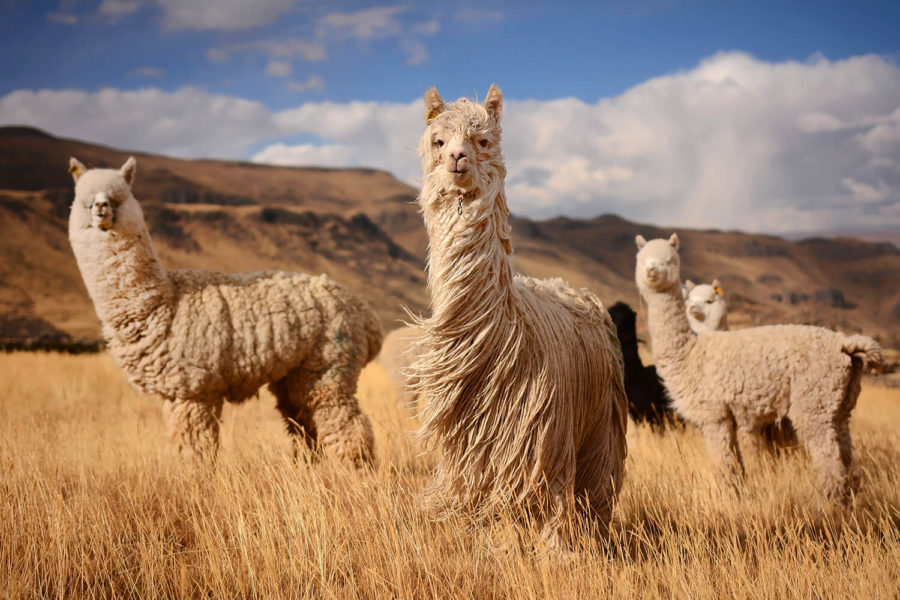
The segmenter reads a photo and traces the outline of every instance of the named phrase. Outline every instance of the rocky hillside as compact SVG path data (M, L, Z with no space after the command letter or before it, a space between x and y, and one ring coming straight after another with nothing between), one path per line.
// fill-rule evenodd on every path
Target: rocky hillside
M158 250L166 266L237 271L275 268L329 274L374 302L388 329L404 316L403 306L419 312L427 309L424 268L427 241L415 203L416 190L381 171L365 169L286 168L227 161L189 161L117 150L83 142L60 139L30 128L0 127L0 340L98 338L99 328L67 241L66 221L73 188L66 164L73 154L90 166L119 166L131 153L139 159L135 195L141 202ZM680 229L684 277L706 282L717 276L726 288L733 326L781 322L813 323L873 335L890 347L900 347L900 251L893 244L865 242L847 238L789 241L776 237L743 233ZM608 214L594 219L513 220L516 268L534 276L562 276L574 284L591 288L609 303L621 299L636 307L639 299L633 281L634 235L668 236L673 229L636 224Z

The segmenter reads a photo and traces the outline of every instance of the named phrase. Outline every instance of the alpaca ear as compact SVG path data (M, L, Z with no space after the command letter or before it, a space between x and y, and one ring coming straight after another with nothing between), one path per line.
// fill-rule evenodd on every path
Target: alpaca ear
M484 106L488 113L495 121L499 122L501 117L503 100L502 99L502 92L497 86L492 84L487 95Z
M133 183L136 172L136 160L133 156L128 158L128 159L120 169L120 173L123 177L128 185L131 186Z
M433 87L426 92L425 97L426 112L425 121L427 125L430 121L443 111L444 107L444 103L435 86Z
M721 296L724 295L724 291L718 279L714 279L711 285L714 289L716 293L717 294Z
M635 238L636 245L638 249L639 250L643 248L647 243L646 239L641 235L639 233Z
M695 287L695 283L688 279L684 282L683 287L689 292Z
M69 166L68 172L72 175L75 182L82 176L87 169L84 164L74 157L70 157Z
M679 248L679 240L677 234L678 233L673 233L671 237L669 239L669 244L676 250L680 249Z

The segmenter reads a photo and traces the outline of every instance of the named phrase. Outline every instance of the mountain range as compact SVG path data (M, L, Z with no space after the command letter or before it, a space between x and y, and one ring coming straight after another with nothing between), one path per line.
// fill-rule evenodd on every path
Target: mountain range
M1 127L0 132L0 343L16 345L42 340L97 340L100 328L67 239L67 222L74 186L67 169L70 155L90 166L118 167L132 154L139 163L134 192L143 209L160 258L166 267L245 271L269 268L328 274L373 302L386 329L398 326L408 310L417 314L427 310L426 265L427 238L416 203L417 190L380 170L285 167L215 160L186 160L114 149L82 141L62 139L28 127ZM873 336L890 349L900 347L900 250L894 244L843 237L789 240L774 236L731 231L685 229L635 223L607 214L591 219L556 218L542 221L512 217L515 268L536 277L563 277L574 285L594 290L607 305L622 299L643 314L633 279L636 234L665 238L676 230L681 240L682 276L698 282L718 278L726 291L731 327L776 323L810 323ZM515 214L515 198L508 199Z

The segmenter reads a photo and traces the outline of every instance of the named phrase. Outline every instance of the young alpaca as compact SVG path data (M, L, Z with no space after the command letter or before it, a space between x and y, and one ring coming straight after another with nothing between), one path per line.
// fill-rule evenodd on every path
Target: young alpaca
M644 366L638 353L638 340L636 334L636 313L625 303L617 302L609 308L609 313L616 327L618 339L620 343L624 361L624 385L628 401L628 411L635 423L648 422L653 429L661 432L668 425L674 424L678 419L671 406L665 389L654 366Z
M562 279L538 280L512 274L510 228L504 186L505 168L500 146L501 91L492 85L483 107L464 98L445 106L435 88L426 92L426 128L420 143L425 175L419 201L429 238L428 284L431 293L432 315L417 322L423 333L412 369L417 379L412 390L425 398L422 432L439 451L435 475L428 497L437 508L469 508L484 516L504 506L534 517L551 545L567 544L575 510L605 528L623 477L627 407L623 386L622 359L613 324L599 300L586 290L572 289Z
M694 284L690 279L684 282L683 291L689 324L692 330L698 334L710 331L728 330L727 315L727 309L724 292L718 280L714 279L711 284Z
M253 394L267 382L292 435L356 466L372 462L374 456L372 427L354 397L361 368L378 353L383 335L376 315L367 303L323 275L316 277L274 271L238 274L180 270L168 271L160 264L139 205L131 190L137 163L132 156L121 169L89 169L72 157L69 168L75 180L75 196L69 220L69 238L85 283L103 327L109 351L137 388L162 397L166 426L184 455L203 461L215 457L223 399L239 403Z
M685 281L682 290L685 301L687 317L691 328L694 333L699 334L711 331L724 331L729 329L727 318L727 308L724 291L717 278L710 284L695 284L690 280ZM787 416L777 422L766 424L760 428L760 434L765 442L768 449L772 451L794 447L798 444L796 432Z
M819 327L795 325L768 326L734 331L713 331L695 337L689 328L679 278L678 238L674 233L669 240L656 239L649 242L637 235L636 283L648 307L648 325L656 365L678 413L701 429L710 453L730 476L742 475L743 466L736 438L758 452L759 428L788 415L809 452L823 490L832 499L846 500L859 484L858 473L853 457L849 421L859 393L864 365L882 362L880 346L870 338L860 335L848 336Z

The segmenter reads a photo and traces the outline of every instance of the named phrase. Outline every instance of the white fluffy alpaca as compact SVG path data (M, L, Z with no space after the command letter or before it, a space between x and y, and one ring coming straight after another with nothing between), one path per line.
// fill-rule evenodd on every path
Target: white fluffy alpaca
M500 146L502 98L499 88L491 87L483 106L462 98L446 106L434 88L426 94L426 128L420 143L425 178L419 200L429 238L428 282L432 301L432 316L419 322L423 335L412 370L418 379L413 390L425 398L423 431L439 452L430 498L439 504L485 512L509 505L535 517L549 541L562 544L568 537L569 518L579 511L605 528L623 476L627 403L623 387L622 357L613 323L598 298L586 290L572 288L560 279L540 280L514 275L510 257L512 251L504 182L506 171Z
M358 376L363 366L377 355L383 337L377 316L367 303L327 277L273 271L239 274L164 269L156 255L140 206L131 191L137 164L132 156L121 169L88 169L73 157L69 165L76 183L69 223L69 237L80 271L102 324L109 351L137 388L162 397L168 430L184 454L203 460L213 457L218 444L219 421L224 399L240 403L268 382L290 431L307 443L357 466L374 460L374 441L369 419L360 411L355 395Z
M690 279L684 282L683 291L688 319L692 330L698 334L710 331L728 330L727 313L727 307L724 292L718 280L714 279L711 284L695 284Z
M758 451L760 427L789 416L819 475L821 486L829 497L846 500L859 483L853 456L849 421L859 393L862 371L867 363L876 364L882 361L880 348L872 339L860 335L848 336L818 327L794 325L769 326L733 331L712 331L696 337L690 330L679 279L678 237L673 234L669 240L658 239L648 242L637 235L636 283L648 308L648 326L656 367L666 386L678 414L700 427L711 454L731 476L741 474L743 467L737 439Z

